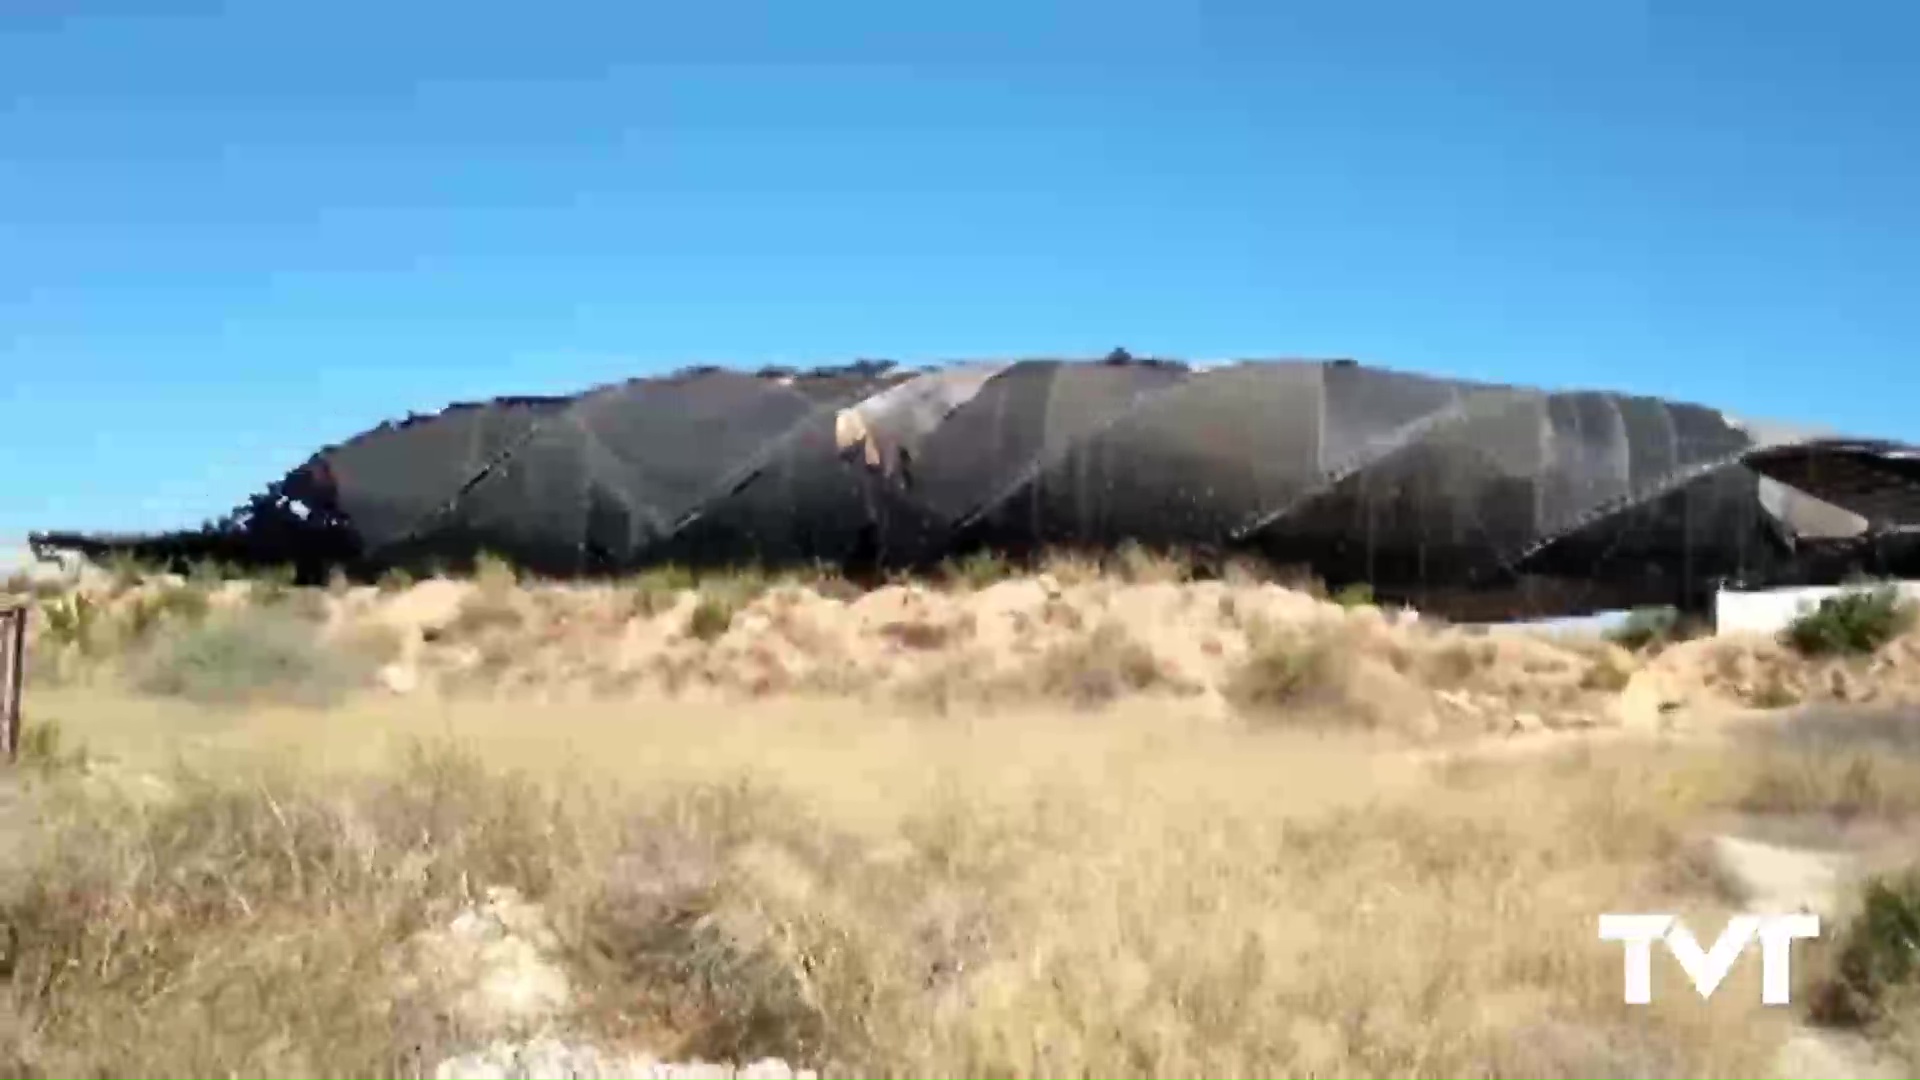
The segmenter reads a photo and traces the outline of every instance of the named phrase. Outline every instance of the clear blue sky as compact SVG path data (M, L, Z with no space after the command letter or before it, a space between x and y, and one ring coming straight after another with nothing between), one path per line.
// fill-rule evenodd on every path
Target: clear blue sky
M656 3L271 2L226 5L148 0L8 0L0 6L0 535L36 527L139 528L190 524L231 507L314 449L387 418L491 393L559 390L678 365L1100 353L1114 346L1185 357L1327 355L1466 376L1649 392L1866 433L1920 438L1912 363L1920 325L1920 3L1525 1L1282 2Z

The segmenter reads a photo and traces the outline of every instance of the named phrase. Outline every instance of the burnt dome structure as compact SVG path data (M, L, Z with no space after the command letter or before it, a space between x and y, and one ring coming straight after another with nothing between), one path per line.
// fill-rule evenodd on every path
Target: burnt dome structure
M1829 582L1850 573L1912 573L1920 520L1920 450L1737 421L1705 406L1618 393L1546 390L1430 377L1337 361L1257 361L1198 366L1115 354L1102 361L1024 360L908 370L878 361L816 371L698 369L604 386L569 397L496 399L388 424L322 450L226 520L189 533L131 538L36 534L38 546L295 565L311 576L338 565L362 572L460 562L485 549L552 576L615 574L659 564L828 564L873 569L922 567L984 548L1017 554L1059 547L1109 548L1126 541L1205 554L1254 556L1463 618L1570 613L1643 604L1699 605L1718 586Z

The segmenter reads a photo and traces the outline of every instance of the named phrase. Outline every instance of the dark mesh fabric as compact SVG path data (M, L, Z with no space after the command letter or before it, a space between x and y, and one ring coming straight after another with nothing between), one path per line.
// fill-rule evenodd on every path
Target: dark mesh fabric
M1072 491L1056 492L1050 504L1040 476L1055 459L1077 443L1123 416L1147 395L1180 381L1187 374L1177 369L1038 361L1014 366L989 381L921 443L914 469L914 497L934 516L964 529L967 541L1022 548L1042 541L1059 528L1062 498L1071 512Z
M587 517L588 475L583 467L584 447L575 430L563 423L544 427L461 496L448 515L428 518L413 539L432 543L435 537L456 534L487 538L486 548L535 570L550 573L569 573L581 570L581 545Z
M1270 507L1290 502L1316 480L1321 432L1321 366L1316 364L1247 364L1196 373L1181 383L1150 392L1128 413L1070 449L1042 478L1043 490L1072 492L1072 498L1053 501L1065 511L1054 531L1069 531L1095 545L1113 545L1130 538L1149 544L1192 544L1199 538L1223 538Z
M491 458L525 435L541 416L559 412L558 407L503 406L495 407L462 407L405 424L377 429L327 454L341 511L351 518L367 544L375 547L401 539L425 509L451 501Z
M1325 431L1321 455L1324 468L1337 472L1373 457L1392 442L1404 428L1428 420L1476 390L1495 389L1452 381L1344 364L1332 365L1307 364L1295 366L1323 372Z
M1624 425L1611 397L1601 393L1556 394L1547 400L1547 432L1546 463L1541 476L1540 531L1551 535L1572 528L1594 509L1629 497L1630 465Z
M1651 490L1676 471L1680 462L1679 446L1671 415L1665 404L1654 399L1637 397L1615 397L1625 435L1627 451L1630 488L1634 491Z
M1725 580L1772 579L1790 571L1793 556L1770 537L1755 492L1756 478L1742 469L1716 470L1643 502L1632 503L1594 519L1525 559L1525 571L1582 582L1596 606L1700 602L1717 583Z
M1110 531L1100 526L1110 508L1141 494L1144 477L1121 475L1100 468L1097 447L1104 442L1110 446L1113 429L1186 378L1185 373L1156 368L1064 365L1057 367L1045 416L1045 436L1035 455L1012 472L1013 483L1004 484L971 523L970 541L1013 548L1035 545L1088 545L1114 541Z
M591 446L591 483L601 501L618 506L632 529L609 548L624 558L636 557L668 536L681 521L730 491L733 485L760 466L779 440L824 406L786 385L731 372L713 372L684 379L652 383L636 382L584 399L567 417L581 440Z
M926 511L897 488L881 483L841 459L834 444L831 414L812 418L793 433L764 465L707 506L657 553L662 560L697 565L730 564L790 565L817 562L869 566L887 563L917 563L933 559L941 550L942 529Z
M1541 396L1491 388L1467 390L1458 405L1446 407L1427 426L1396 425L1397 437L1376 443L1374 458L1350 458L1345 471L1331 475L1332 482L1267 521L1249 540L1277 561L1322 567L1328 575L1346 580L1437 576L1452 579L1484 576L1500 564L1503 553L1524 543L1535 531L1545 416Z
M1452 611L1522 603L1579 605L1700 595L1718 581L1790 580L1841 565L1884 564L1901 557L1873 534L1844 551L1790 536L1760 505L1753 460L1784 482L1860 510L1877 527L1920 518L1920 451L1884 443L1757 442L1744 429L1704 406L1602 392L1556 392L1429 377L1344 363L1253 362L1198 369L1160 363L1032 361L950 370L910 394L874 403L873 397L918 375L873 365L804 373L703 370L600 387L569 399L508 399L383 427L322 452L253 506L254 539L222 548L252 552L302 536L302 519L273 510L274 499L305 499L332 546L372 566L458 559L484 548L550 574L615 573L665 561L778 565L818 561L878 568L927 564L977 547L1112 546L1125 541L1217 551L1240 549Z
M873 380L848 379L803 390L776 380L719 370L657 380L636 380L590 392L558 409L463 409L350 444L329 459L348 516L375 522L365 533L370 547L411 555L443 548L463 556L483 547L540 571L570 573L635 565L674 537L676 530L764 470L780 467L781 442L809 423L830 425L833 409L868 393ZM760 522L742 533L748 546L769 528ZM791 500L777 514L793 513ZM394 494L411 490L411 501Z

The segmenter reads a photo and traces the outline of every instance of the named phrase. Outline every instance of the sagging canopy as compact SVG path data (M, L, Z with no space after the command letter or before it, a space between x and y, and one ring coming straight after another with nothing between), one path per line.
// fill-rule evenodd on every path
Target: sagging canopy
M706 370L603 387L572 398L503 400L382 427L317 455L278 486L304 520L327 521L373 565L459 558L484 548L546 574L610 572L670 561L919 565L971 550L1141 544L1249 552L1312 569L1332 581L1367 580L1385 594L1432 596L1506 587L1530 575L1665 598L1725 578L1791 578L1802 572L1804 540L1864 536L1883 526L1887 507L1850 491L1828 497L1784 447L1703 406L1612 393L1555 392L1427 377L1339 362L1246 362L1201 369L1168 362L1021 361L916 372L870 367L802 375ZM1791 492L1764 494L1756 454Z

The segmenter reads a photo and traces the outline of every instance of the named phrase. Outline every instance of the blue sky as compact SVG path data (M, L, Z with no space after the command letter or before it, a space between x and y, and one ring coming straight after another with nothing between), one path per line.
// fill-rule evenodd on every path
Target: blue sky
M227 509L325 443L405 412L493 393L555 391L694 362L758 363L1100 353L1114 346L1185 357L1334 356L1464 376L1654 393L1872 434L1920 438L1910 366L1920 331L1920 66L1911 64L1920 4L1859 2L1287 2L657 3L188 3L163 0L9 0L0 6L0 535L41 527L144 528L189 524Z

